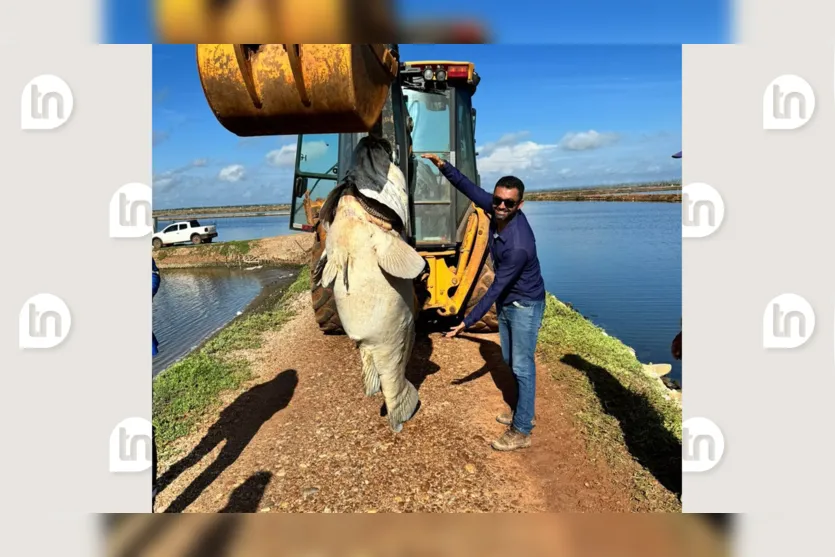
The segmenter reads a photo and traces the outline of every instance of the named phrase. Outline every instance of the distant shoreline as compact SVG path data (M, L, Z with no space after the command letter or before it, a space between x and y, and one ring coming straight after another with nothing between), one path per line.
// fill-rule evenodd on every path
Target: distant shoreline
M598 186L578 188L543 190L530 190L526 195L526 201L576 201L639 202L663 202L672 203L681 202L681 183L653 183L649 184L621 185L617 186ZM287 203L282 204L265 204L182 208L160 209L153 211L153 216L161 220L166 220L166 216L174 216L190 213L205 215L248 212L254 216L270 216L263 213L285 212L291 210L291 205ZM678 190L678 193L656 193L651 196L647 193Z

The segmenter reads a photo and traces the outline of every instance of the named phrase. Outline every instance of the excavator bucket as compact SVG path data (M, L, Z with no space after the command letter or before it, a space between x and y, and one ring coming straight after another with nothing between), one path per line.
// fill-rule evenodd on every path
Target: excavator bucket
M198 70L206 98L217 119L226 129L239 136L369 132L380 116L390 85L397 75L398 61L389 45L381 44L198 44L197 49Z

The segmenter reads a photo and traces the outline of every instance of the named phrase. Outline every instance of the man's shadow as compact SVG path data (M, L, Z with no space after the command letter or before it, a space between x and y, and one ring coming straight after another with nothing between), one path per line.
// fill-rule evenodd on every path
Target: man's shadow
M505 403L511 408L515 408L518 397L518 386L509 366L505 363L500 345L474 334L468 334L459 337L468 341L478 343L480 354L484 361L484 365L463 378L453 380L452 385L461 385L476 380L489 373L495 385L501 392Z
M225 507L218 512L222 513L253 513L257 511L262 500L267 487L273 475L267 471L261 471L252 475L242 484L234 489Z
M629 391L606 369L589 362L579 355L573 354L564 356L561 361L585 374L591 383L605 412L618 420L627 447L632 456L658 480L665 488L681 497L682 483L682 443L664 426L664 420L644 396Z
M242 394L224 410L197 446L185 457L171 466L158 480L159 491L161 492L186 470L200 462L207 454L224 441L225 443L218 456L169 506L164 512L183 512L227 468L234 463L263 424L288 405L298 383L298 376L296 370L290 369L280 373L270 381L255 386Z

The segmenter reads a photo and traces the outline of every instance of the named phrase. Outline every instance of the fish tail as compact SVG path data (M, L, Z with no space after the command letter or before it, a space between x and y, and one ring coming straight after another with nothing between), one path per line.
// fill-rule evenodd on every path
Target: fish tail
M385 400L390 424L393 430L397 433L402 428L402 424L410 420L417 411L419 403L419 394L417 389L406 377L406 368L414 342L414 329L410 326L410 330L403 344L390 350L376 352L374 358L380 379L381 387Z
M386 403L390 425L395 431L399 431L402 424L410 420L416 412L419 401L419 393L415 386L404 378L402 391L397 395L391 404L387 398Z

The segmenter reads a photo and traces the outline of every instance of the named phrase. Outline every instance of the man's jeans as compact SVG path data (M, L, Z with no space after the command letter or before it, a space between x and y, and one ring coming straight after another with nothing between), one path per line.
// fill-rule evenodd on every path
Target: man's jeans
M539 331L541 326L545 308L545 301L529 301L514 302L499 306L497 310L501 347L504 360L512 370L518 386L518 401L513 413L513 428L524 434L530 434L535 410L536 377L535 354Z

